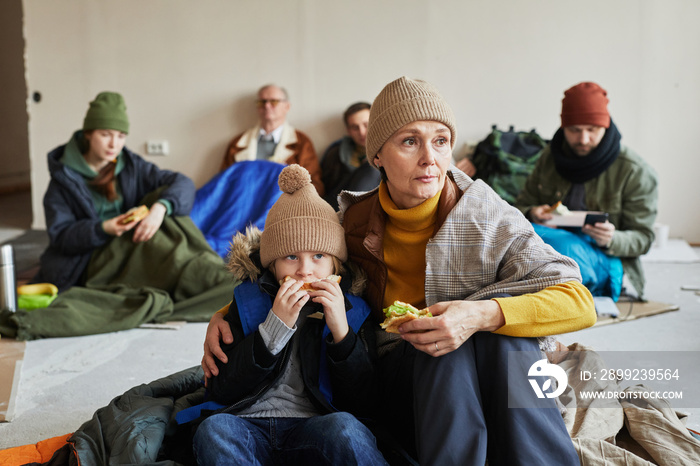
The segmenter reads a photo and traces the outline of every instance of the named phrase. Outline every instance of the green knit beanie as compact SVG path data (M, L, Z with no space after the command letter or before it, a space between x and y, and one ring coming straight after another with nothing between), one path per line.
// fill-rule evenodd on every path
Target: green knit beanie
M111 92L100 92L90 104L83 125L83 130L108 129L116 130L125 133L129 133L129 123L126 111L126 106L123 98L119 93Z

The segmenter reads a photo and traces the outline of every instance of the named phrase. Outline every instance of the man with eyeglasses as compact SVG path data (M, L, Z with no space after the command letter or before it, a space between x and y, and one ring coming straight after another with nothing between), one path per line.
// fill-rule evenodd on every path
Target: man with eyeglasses
M307 169L311 176L312 182L319 194L323 196L324 192L319 161L313 145L309 137L286 122L286 116L290 108L288 95L285 89L276 85L268 84L259 89L256 104L259 117L259 124L237 136L231 141L228 147L221 166L222 171L236 162L248 160L266 160L286 164L298 164Z

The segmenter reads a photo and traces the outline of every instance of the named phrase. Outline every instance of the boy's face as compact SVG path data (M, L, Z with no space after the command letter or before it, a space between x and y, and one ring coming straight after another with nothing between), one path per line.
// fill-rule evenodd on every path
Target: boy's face
M274 263L275 278L279 281L288 276L296 280L306 282L311 282L323 279L334 273L334 269L332 256L326 253L310 252L306 251L297 253L276 259Z

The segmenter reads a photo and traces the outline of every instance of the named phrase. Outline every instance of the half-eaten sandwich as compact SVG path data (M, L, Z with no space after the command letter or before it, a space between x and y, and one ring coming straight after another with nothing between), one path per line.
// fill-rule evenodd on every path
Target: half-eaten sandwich
M384 321L379 325L386 331L390 333L399 333L398 328L402 323L421 318L432 317L432 315L427 308L419 310L410 304L395 300L393 304L383 310L386 317Z

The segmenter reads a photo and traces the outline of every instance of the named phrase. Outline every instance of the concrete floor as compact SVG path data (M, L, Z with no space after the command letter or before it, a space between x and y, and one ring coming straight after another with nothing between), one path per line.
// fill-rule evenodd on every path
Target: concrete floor
M93 336L48 339L28 342L22 368L14 421L0 425L0 449L36 442L43 439L72 432L93 415L94 411L133 386L151 381L180 370L199 364L206 324L191 323L178 330L137 329ZM681 310L638 320L596 327L564 335L559 338L566 345L577 342L599 351L677 351L680 358L700 362L700 339L696 336L700 325L700 297L693 292L681 290L681 285L700 285L700 261L690 263L645 263L649 300L678 304ZM13 230L29 228L29 219L14 219L8 222L0 195L0 234L16 234ZM678 409L691 414L687 426L700 431L700 397L695 397L693 407ZM682 374L686 382L700 388L700 374ZM12 200L13 204L22 206L20 196ZM20 207L18 215L26 215L27 210Z

